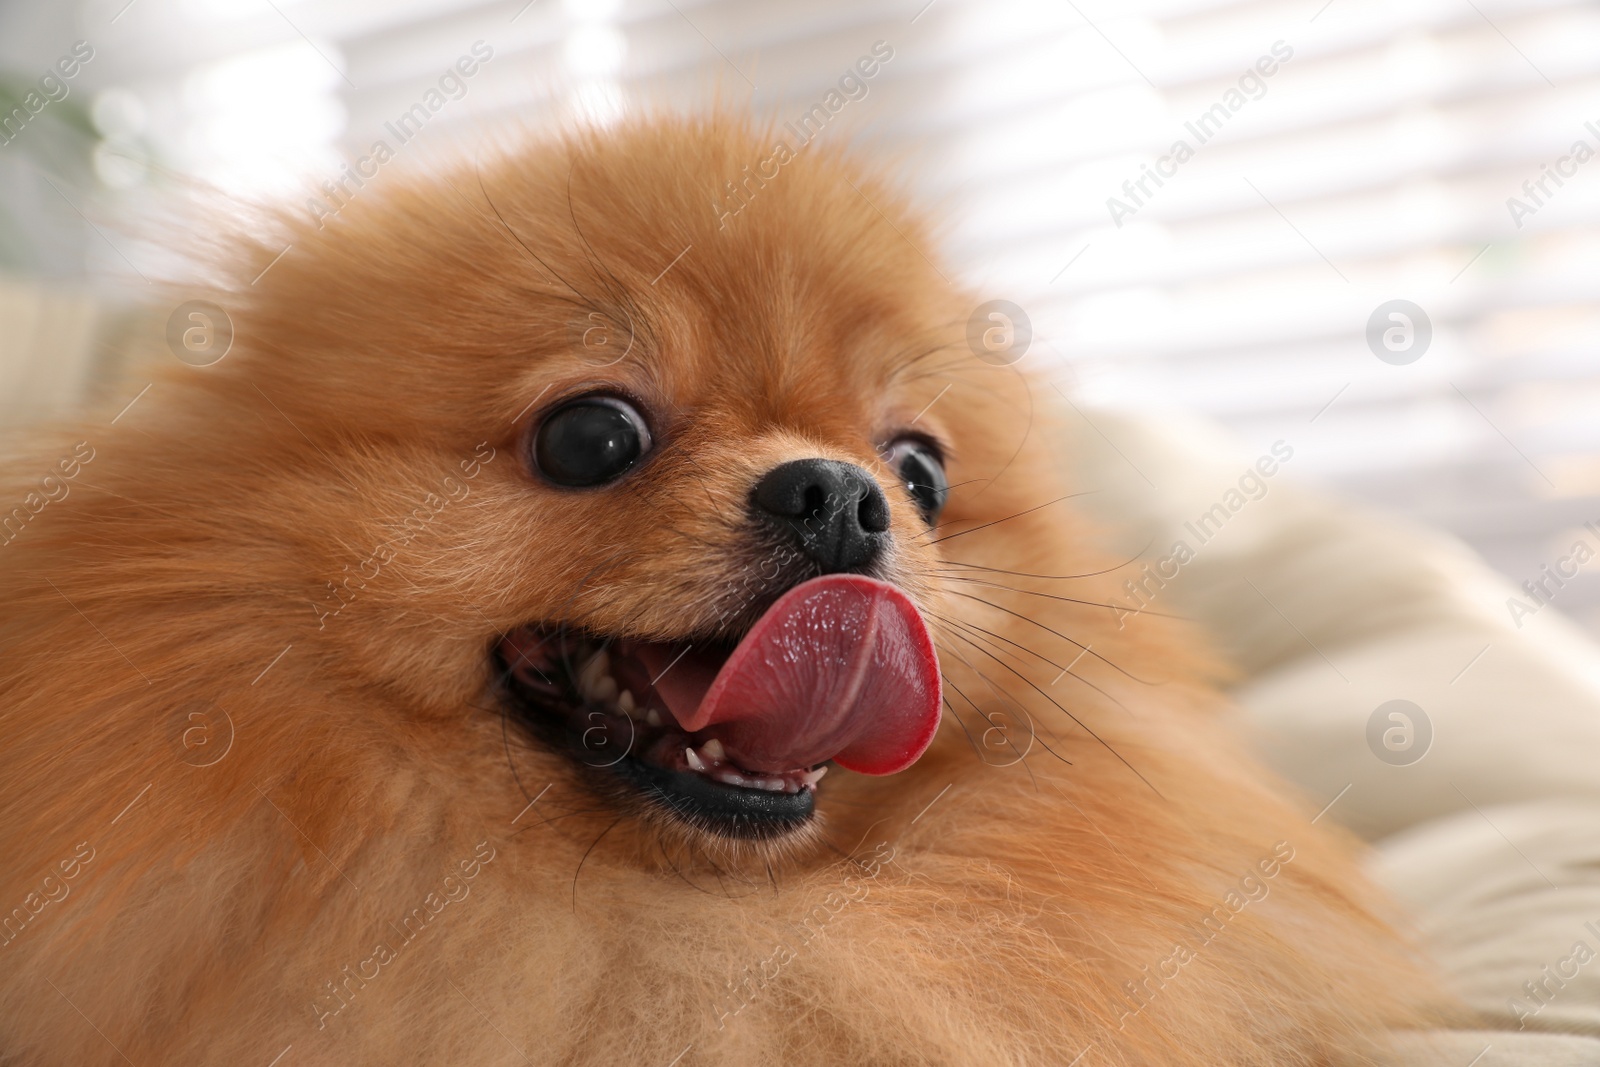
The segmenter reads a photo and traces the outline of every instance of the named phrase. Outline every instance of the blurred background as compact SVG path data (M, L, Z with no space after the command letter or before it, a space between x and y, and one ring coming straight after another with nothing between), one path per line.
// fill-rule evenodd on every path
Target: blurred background
M197 179L235 196L307 200L383 140L397 152L373 180L474 148L509 118L534 128L575 119L606 123L642 104L695 106L720 93L783 120L799 118L876 46L891 51L859 99L847 99L820 137L852 140L897 162L907 181L949 221L941 251L982 299L1007 299L1025 312L1035 333L1025 359L1071 390L1091 426L1099 409L1198 414L1231 428L1252 458L1281 438L1294 444L1292 475L1455 532L1519 586L1584 543L1599 550L1600 452L1600 6L1568 0L199 0L0 0L0 425L19 426L93 400L117 406L142 386L118 364L129 333L161 327L170 308L140 310L166 252L133 236L154 205ZM1600 632L1600 564L1590 563L1556 592L1555 605ZM442 82L465 56L475 73ZM394 134L420 102L425 120Z

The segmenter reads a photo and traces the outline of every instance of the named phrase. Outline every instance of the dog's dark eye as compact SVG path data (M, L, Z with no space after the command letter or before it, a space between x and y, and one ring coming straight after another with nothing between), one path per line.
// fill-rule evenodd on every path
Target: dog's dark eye
M902 438L891 444L885 455L885 460L897 473L927 522L931 525L935 523L943 507L949 490L949 486L942 462L935 450L923 441L913 438Z
M557 409L545 418L536 435L533 452L537 468L552 482L565 487L591 487L614 480L631 468L649 449L651 442L649 431L642 417L629 403L613 397L592 396L577 400Z

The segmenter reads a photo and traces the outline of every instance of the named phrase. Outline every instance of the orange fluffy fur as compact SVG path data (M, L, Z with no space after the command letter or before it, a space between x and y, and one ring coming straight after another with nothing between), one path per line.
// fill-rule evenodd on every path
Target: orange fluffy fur
M1177 622L1145 614L1122 628L1104 602L1123 579L1072 511L1047 431L1050 388L966 350L966 297L922 258L933 238L898 193L849 157L808 148L723 229L712 192L770 152L771 139L719 119L654 121L532 145L428 179L375 182L323 229L284 216L273 239L240 240L217 294L237 326L233 352L211 368L170 364L115 426L107 414L9 466L1 502L20 501L79 439L94 451L71 487L0 550L0 857L0 1059L16 1064L195 1064L306 1064L1365 1064L1374 1037L1426 1021L1431 988L1357 872L1352 845L1269 780L1219 724L1218 672ZM741 515L755 477L802 455L842 458L873 470L893 501L892 577L925 609L937 639L949 703L935 746L907 772L875 779L836 770L821 784L813 826L784 842L735 845L643 811L596 772L533 741L504 711L489 656L500 634L535 619L666 640L706 624L749 566ZM620 382L651 405L659 444L649 464L609 490L561 494L532 480L524 456L528 422L550 396ZM930 533L874 446L927 409L916 424L950 443L951 501ZM605 367L575 351L574 321L633 333L628 357ZM372 556L419 507L426 521L382 563Z

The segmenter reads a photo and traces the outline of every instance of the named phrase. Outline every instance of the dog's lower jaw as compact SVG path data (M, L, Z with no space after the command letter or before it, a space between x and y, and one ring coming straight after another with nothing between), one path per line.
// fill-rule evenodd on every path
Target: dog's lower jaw
M603 642L578 642L574 670L556 661L538 676L504 647L495 660L499 701L536 742L570 759L594 790L611 797L621 812L644 812L683 835L768 842L800 832L815 815L815 792L828 767L803 768L781 774L750 772L733 765L717 740L699 741L681 732L657 707L634 706L632 690L620 689L604 668L607 656Z
M639 789L645 800L667 815L704 832L726 837L761 841L785 837L801 830L815 814L815 790L804 787L794 792L756 789L720 783L698 772L674 770L627 757L616 765L616 772Z

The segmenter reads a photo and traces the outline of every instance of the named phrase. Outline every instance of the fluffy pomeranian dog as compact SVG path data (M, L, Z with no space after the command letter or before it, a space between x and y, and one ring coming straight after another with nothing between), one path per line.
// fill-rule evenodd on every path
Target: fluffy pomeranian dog
M1272 1065L1376 1062L1382 1035L1430 1019L1431 987L1358 872L1353 846L1252 763L1220 724L1219 670L1177 620L1108 607L1126 572L1079 519L1050 431L1048 383L975 354L965 331L975 303L932 264L930 228L872 169L815 146L775 159L773 137L728 118L652 120L535 144L427 178L374 182L321 225L287 215L233 243L210 295L233 323L225 359L166 362L141 397L6 465L7 544L0 548L0 1058L9 1064L627 1064Z

